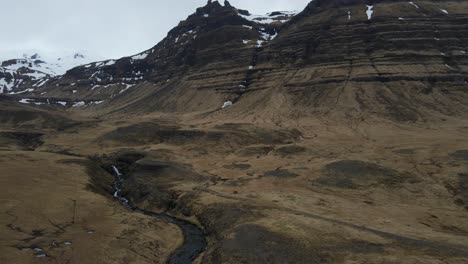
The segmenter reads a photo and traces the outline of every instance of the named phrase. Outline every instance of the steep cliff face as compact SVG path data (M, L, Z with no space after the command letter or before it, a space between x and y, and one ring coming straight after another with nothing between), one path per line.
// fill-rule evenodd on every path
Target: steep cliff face
M288 23L277 38L259 55L259 61L266 64L254 77L255 89L270 89L272 83L276 83L298 111L314 110L328 112L338 108L347 114L364 112L373 113L401 121L414 121L435 114L455 115L466 111L468 58L466 54L468 45L468 3L460 1L369 1L312 1L307 8Z
M89 64L70 70L64 76L54 79L28 95L38 100L57 98L79 106L105 101L100 107L107 112L123 110L133 112L164 111L175 112L220 110L224 102L234 103L228 110L246 114L274 111L285 115L330 113L358 116L367 113L398 121L414 121L466 113L467 97L468 3L461 1L384 1L345 0L325 1L312 1L302 13L274 12L262 17L252 15L227 3L209 2L168 33L167 37L151 49L131 57Z

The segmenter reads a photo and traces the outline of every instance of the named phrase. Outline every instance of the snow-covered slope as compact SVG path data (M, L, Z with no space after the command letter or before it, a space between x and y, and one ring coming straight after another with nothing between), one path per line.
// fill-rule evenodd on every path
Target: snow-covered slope
M72 68L102 59L96 56L88 56L81 53L74 53L69 55L59 56L49 56L43 57L36 53L32 55L23 54L23 58L6 60L0 62L0 93L8 93L13 92L14 89L27 82L33 86L37 86L43 84L43 80L53 76L62 75Z
M298 11L277 11L268 13L265 15L255 15L245 11L246 10L237 10L239 11L239 15L248 20L254 22L258 24L265 24L280 23L284 23L288 21L294 16L300 12Z

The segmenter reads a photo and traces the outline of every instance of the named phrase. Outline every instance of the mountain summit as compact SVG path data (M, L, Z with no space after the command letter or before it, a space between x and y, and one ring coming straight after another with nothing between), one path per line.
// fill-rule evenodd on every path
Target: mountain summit
M45 84L45 81L55 76L64 75L66 71L78 66L94 61L100 58L85 55L79 52L76 52L70 55L56 56L43 56L39 53L27 54L23 54L22 58L7 60L0 62L0 93L14 93L24 87L29 91L33 90L38 86Z

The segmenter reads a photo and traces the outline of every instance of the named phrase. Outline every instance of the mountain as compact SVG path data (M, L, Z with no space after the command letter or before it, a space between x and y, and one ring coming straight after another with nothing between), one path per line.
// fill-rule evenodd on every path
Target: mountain
M32 55L24 54L22 58L6 60L0 62L0 93L16 93L20 87L28 87L29 90L33 90L36 87L41 87L52 77L65 74L67 70L99 59L98 57L85 55L82 53L77 52L70 55L67 55L56 57L51 56L43 57L37 53Z
M202 78L209 72L231 68L242 63L243 70L236 73L226 83L235 92L246 89L249 84L246 75L251 64L255 64L253 52L275 38L280 27L295 14L291 12L275 12L262 16L252 15L248 11L235 8L227 2L223 7L218 1L214 1L199 9L176 27L170 31L164 39L154 47L139 54L115 60L110 60L88 64L72 69L59 78L48 79L47 85L35 90L27 96L36 100L55 98L72 102L91 102L108 100L115 97L119 97L130 90L150 89L149 93L154 93L169 86L178 86L181 80L180 76L188 71L193 72L193 78ZM196 90L211 87L216 84L200 81ZM226 64L218 68L217 62ZM22 85L21 90L31 88Z
M232 102L236 110L275 107L279 99L289 115L291 111L306 114L313 112L326 113L333 111L358 116L365 112L399 121L417 121L432 116L440 116L459 113L466 110L467 52L468 45L466 15L466 3L458 1L418 1L417 5L405 1L315 0L297 15L289 12L273 12L262 17L234 7L227 2L223 6L217 1L210 1L169 32L166 38L152 48L134 56L88 64L72 69L59 78L46 79L48 83L27 95L38 100L57 98L72 102L107 102L100 107L106 107L111 111L120 110L141 112L162 111L209 111L221 108L225 102Z

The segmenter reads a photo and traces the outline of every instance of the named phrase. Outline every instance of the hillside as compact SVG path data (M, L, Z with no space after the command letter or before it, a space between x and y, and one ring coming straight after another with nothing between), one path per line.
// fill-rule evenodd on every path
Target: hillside
M414 121L466 114L467 36L466 3L458 1L419 1L417 5L402 1L378 1L371 5L369 1L312 1L303 12L295 16L287 12L274 12L259 18L228 4L224 6L215 1L201 8L168 33L167 37L151 49L130 57L90 64L73 69L59 79L53 79L25 96L41 100L53 98L71 102L68 107L78 102L106 102L101 106L104 111L148 112L161 111L173 112L208 111L219 109L227 101L233 102L235 111L250 111L274 108L286 115L336 112L350 114L359 118L362 114L369 113L396 121Z

